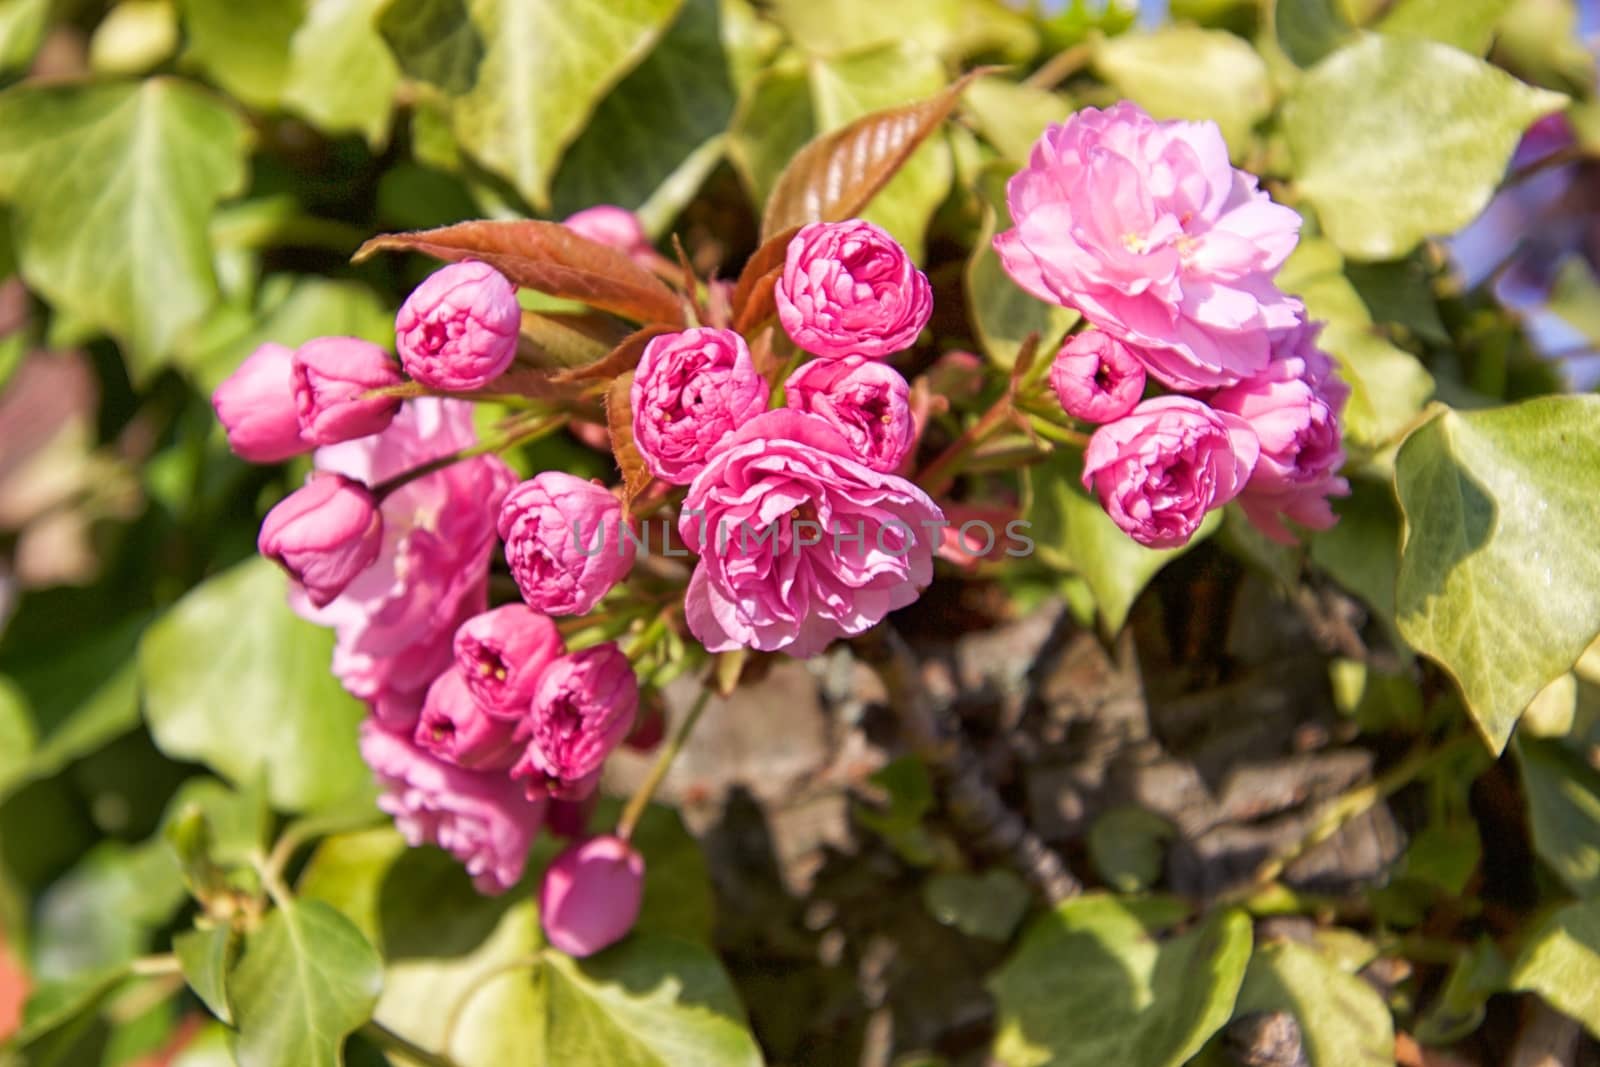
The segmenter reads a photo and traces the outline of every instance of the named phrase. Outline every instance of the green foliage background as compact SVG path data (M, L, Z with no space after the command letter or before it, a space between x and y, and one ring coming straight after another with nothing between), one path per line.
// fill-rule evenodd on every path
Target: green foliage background
M87 398L48 440L58 489L41 512L7 509L7 549L64 515L91 558L70 580L30 583L14 606L0 648L0 932L35 984L21 1031L0 1046L0 1063L123 1065L162 1047L195 1004L214 1015L177 1062L267 1067L390 1062L706 1066L763 1062L734 987L710 947L713 903L704 861L672 813L654 811L643 829L652 886L638 934L600 957L577 963L543 945L530 890L484 901L439 853L407 851L377 816L352 738L361 710L327 673L331 637L290 614L277 571L250 556L259 516L304 469L250 469L229 456L204 398L257 344L339 333L390 341L394 307L427 266L415 258L347 262L366 236L481 217L559 217L598 202L624 205L731 276L756 244L762 205L801 146L868 114L934 95L964 69L994 63L867 210L964 301L939 319L942 343L971 345L1003 372L1032 332L1050 347L1075 321L1022 295L997 266L988 237L1008 224L1001 187L1041 128L1077 107L1130 97L1159 117L1217 120L1236 158L1306 216L1306 235L1280 282L1303 297L1353 388L1347 429L1353 487L1340 524L1296 552L1261 543L1230 516L1205 530L1286 589L1335 584L1365 604L1396 655L1332 664L1334 694L1364 731L1422 754L1404 769L1433 796L1433 815L1364 926L1312 944L1255 941L1250 917L1317 906L1270 893L1202 908L1155 893L1162 826L1133 812L1088 846L1105 888L1029 918L1012 879L930 871L926 905L971 936L1016 941L989 983L998 1010L993 1055L1006 1065L1225 1063L1218 1034L1230 1019L1266 1010L1295 1016L1314 1067L1393 1062L1396 1028L1445 1046L1478 1028L1490 998L1533 994L1600 1036L1600 654L1590 650L1600 629L1600 400L1570 395L1484 288L1463 289L1448 273L1436 242L1482 212L1531 122L1565 108L1586 154L1600 145L1592 59L1572 44L1573 6L1562 0L1174 0L1174 25L1136 31L1130 11L1077 0L1053 15L975 0L0 0L0 277L26 286L26 313L0 340L0 381L16 387L40 358L88 368ZM1029 471L1026 488L1040 562L1011 579L1017 597L1056 591L1109 636L1171 554L1138 549L1080 491L1071 454ZM1471 876L1483 857L1465 786L1495 758L1521 781L1540 893L1509 925L1464 924L1426 954L1443 979L1386 997L1354 974L1380 955L1402 958L1430 910L1476 915ZM936 802L914 769L883 781L896 803L862 820L918 868L940 866L924 822ZM1596 337L1593 275L1564 273L1570 318ZM523 470L595 463L554 441L517 459Z

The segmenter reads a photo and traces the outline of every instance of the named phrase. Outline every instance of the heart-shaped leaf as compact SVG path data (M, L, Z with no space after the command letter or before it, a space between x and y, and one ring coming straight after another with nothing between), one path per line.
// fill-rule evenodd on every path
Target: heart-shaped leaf
M323 902L285 899L248 938L243 955L226 982L238 1029L235 1051L238 1067L339 1067L343 1062L343 1038L370 1019L383 983L383 960L349 919Z
M1298 1021L1309 1067L1390 1067L1395 1063L1393 1021L1389 1010L1374 988L1361 978L1345 972L1313 948L1293 943L1274 943L1259 947L1251 959L1234 1009L1237 1017L1259 1012L1290 1012Z
M1563 907L1527 934L1521 953L1512 967L1511 985L1514 989L1536 993L1556 1009L1584 1025L1595 1038L1600 1038L1600 897Z
M518 286L584 304L642 322L684 323L683 310L677 297L664 284L622 252L580 236L561 224L535 220L476 221L430 230L379 236L368 241L353 256L357 263L380 251L416 251L448 262L473 258L491 265Z
M1446 410L1408 436L1395 461L1395 482L1406 525L1396 592L1398 629L1414 648L1440 662L1459 684L1472 717L1495 752L1503 748L1519 716L1542 688L1571 668L1600 631L1600 547L1594 538L1595 500L1600 491L1600 396L1541 397L1508 407L1463 413Z

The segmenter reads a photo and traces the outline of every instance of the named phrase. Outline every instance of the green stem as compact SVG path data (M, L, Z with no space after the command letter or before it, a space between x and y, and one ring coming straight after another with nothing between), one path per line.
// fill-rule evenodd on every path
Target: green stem
M375 1020L371 1020L361 1027L360 1034L383 1053L392 1053L425 1067L458 1067L455 1061L445 1053L434 1053L424 1049Z
M1040 436L1059 444L1081 449L1087 447L1089 436L1029 411L1028 416L1032 428Z
M666 635L668 629L667 616L664 611L656 616L630 646L627 655L630 663L636 666Z
M1007 424L1015 409L1012 396L1009 392L1000 397L983 415L947 448L916 475L915 482L931 496L937 497L947 491L957 475L965 458L992 435Z
M380 501L391 493L409 483L465 460L483 455L497 453L514 446L531 442L553 433L566 423L567 415L544 415L527 422L519 422L499 435L465 448L436 458L397 475L373 487L373 495Z
M663 747L649 773L630 798L618 822L616 835L626 841L630 838L654 794L661 784L705 709L712 693L708 678L693 706Z

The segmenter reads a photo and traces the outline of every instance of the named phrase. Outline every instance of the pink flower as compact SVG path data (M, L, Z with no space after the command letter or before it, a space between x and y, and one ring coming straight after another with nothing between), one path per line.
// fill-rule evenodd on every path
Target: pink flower
M475 700L461 668L453 667L441 674L428 689L414 736L415 743L436 758L463 768L478 770L508 769L515 761L514 723L491 715Z
M515 357L522 313L513 287L505 277L484 263L468 260L449 265L432 274L407 298L396 319L396 345L407 374L422 384L441 390L464 391L477 390L504 372Z
M295 351L292 370L292 387L302 438L323 446L382 432L401 406L399 397L368 396L371 391L402 384L403 379L387 353L376 344L350 337L323 337L308 342Z
M1234 415L1218 412L1191 397L1163 396L1141 402L1129 415L1100 427L1092 437L1084 455L1083 485L1095 493L1114 522L1138 542L1152 548L1174 548L1188 543L1208 511L1229 501L1244 488L1259 454L1259 443L1247 423Z
M645 860L628 842L612 835L595 837L569 847L554 860L545 873L540 896L540 920L551 945L572 957L588 957L621 940L633 928L641 909Z
M788 246L784 271L774 291L780 319L788 334L800 348L825 358L854 354L877 360L912 346L932 314L932 292L926 276L916 268L902 247L884 230L862 219L833 223L813 223L801 229Z
M1141 398L1146 381L1146 370L1128 347L1100 330L1085 330L1068 339L1059 350L1049 372L1050 383L1066 413L1083 421L1098 423L1120 418L1133 408Z
M890 366L855 355L837 359L812 361L799 367L784 385L787 407L820 416L844 437L860 462L878 472L896 471L912 445L914 424L908 402L909 388L903 377Z
M598 205L572 214L562 224L589 240L618 249L637 259L653 257L654 251L650 239L638 217L632 211L613 205Z
M639 701L638 685L630 662L612 642L559 657L545 669L528 714L516 736L526 743L525 753L512 770L512 778L531 778L530 788L544 787L557 799L578 800L592 792L605 758L626 738L633 725Z
M266 343L257 348L212 394L212 403L219 420L224 425L230 449L241 458L253 463L275 463L309 450L311 444L301 438L292 388L291 366L295 352L281 345Z
M1349 389L1331 374L1331 361L1315 347L1316 327L1286 334L1274 360L1264 372L1243 383L1218 392L1210 400L1214 408L1244 418L1260 442L1261 456L1238 501L1249 519L1271 539L1291 545L1296 540L1281 520L1286 517L1310 529L1328 529L1338 521L1327 498L1349 494L1348 482L1337 474L1345 459L1339 417Z
M495 541L494 517L516 476L497 457L481 456L459 462L393 490L382 503L384 534L379 558L334 601L319 610L300 596L292 600L296 611L311 621L336 629L333 669L350 692L369 703L387 726L410 733L432 681L453 663L452 638L462 622L486 609L489 562ZM317 450L317 467L374 483L476 443L470 402L423 398L407 402L384 433Z
M304 486L279 502L264 518L257 544L262 555L274 560L302 587L313 604L323 606L335 599L356 577L377 559L383 540L383 523L371 492L361 483L335 474L315 473Z
M635 443L652 474L671 484L687 485L704 466L712 451L734 428L766 409L769 390L766 381L757 373L743 337L729 329L697 328L655 337L647 344L630 390Z
M515 722L524 716L545 666L566 650L555 624L522 604L507 604L471 618L456 631L454 642L455 661L469 691L488 715Z
M1215 123L1156 122L1135 105L1124 101L1104 111L1084 108L1062 125L1051 125L1036 143L1028 165L1008 183L1008 202L1015 227L994 238L1005 268L1018 284L1041 299L1079 309L1092 324L1135 347L1153 375L1177 389L1199 389L1232 384L1265 368L1269 353L1268 331L1293 325L1300 304L1277 290L1271 277L1295 245L1300 219L1295 211L1272 202L1251 176L1230 166L1226 146Z
M700 555L686 595L686 619L693 634L713 653L743 646L805 657L821 651L832 639L865 631L891 611L915 601L932 577L932 559L943 514L922 490L902 478L875 471L856 460L848 442L821 417L789 410L774 410L755 418L735 433L691 485L679 523L680 536Z
M619 500L604 488L560 471L546 471L520 485L506 497L499 516L498 530L505 543L506 558L524 599L533 609L552 615L586 614L631 569L636 547L624 528Z
M588 836L588 828L600 799L598 792L591 792L585 799L572 801L551 798L547 809L546 830L557 836L574 840Z
M412 847L432 843L450 852L464 865L480 893L492 895L505 892L521 879L530 847L543 822L546 801L540 796L529 797L502 773L473 771L443 763L370 719L360 727L360 752L385 790L377 805L394 818L397 828Z

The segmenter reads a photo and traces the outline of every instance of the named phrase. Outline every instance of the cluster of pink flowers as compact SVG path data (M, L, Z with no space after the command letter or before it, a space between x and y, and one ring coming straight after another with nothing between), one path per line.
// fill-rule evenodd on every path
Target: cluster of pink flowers
M561 546L567 528L540 531L539 523L617 515L617 499L598 486L551 471L523 484L495 455L459 456L477 443L470 400L438 396L399 400L403 374L433 390L470 394L506 371L515 356L520 310L512 284L486 264L468 261L441 268L411 294L396 317L399 368L381 347L350 338L318 338L294 350L265 344L217 389L212 401L236 454L271 463L315 448L311 477L265 516L258 546L292 577L291 604L302 616L336 631L333 672L372 711L360 730L360 749L384 790L379 802L411 845L434 844L455 854L483 893L503 893L521 880L532 840L546 825L582 837L603 760L633 732L640 695L633 667L613 642L569 652L550 614L584 613L628 568L615 554L596 556L588 570L570 574L537 546ZM618 939L631 926L639 905L643 862L625 841L610 837L578 840L545 874L552 941L586 953ZM497 535L506 538L506 553L528 602L489 608L488 585ZM567 901L587 881L606 886L597 896L587 890Z
M1086 450L1083 479L1118 525L1137 541L1152 547L1179 547L1192 537L1207 512L1237 497L1249 518L1274 540L1293 541L1284 517L1306 527L1325 528L1336 521L1327 498L1346 494L1338 417L1348 393L1316 343L1300 302L1278 290L1273 277L1298 240L1299 216L1258 190L1255 178L1231 166L1226 145L1215 123L1159 122L1125 101L1103 111L1087 108L1042 134L1027 165L1008 184L1008 203L1015 226L994 239L1004 266L1018 285L1042 299L1079 310L1092 328L1067 339L1051 367L1050 381L1067 415L1099 426ZM1173 392L1143 399L1149 377Z
M699 557L686 595L686 621L693 635L712 653L744 647L810 657L836 638L860 633L916 599L932 579L932 560L943 515L932 499L898 472L907 461L914 439L905 378L882 360L914 343L932 313L931 289L901 246L874 224L854 220L805 226L791 240L774 294L782 327L809 361L799 365L783 384L784 407L770 410L769 384L755 366L745 339L731 329L701 328L655 337L645 349L631 388L634 442L652 474L668 484L689 486L677 531Z

